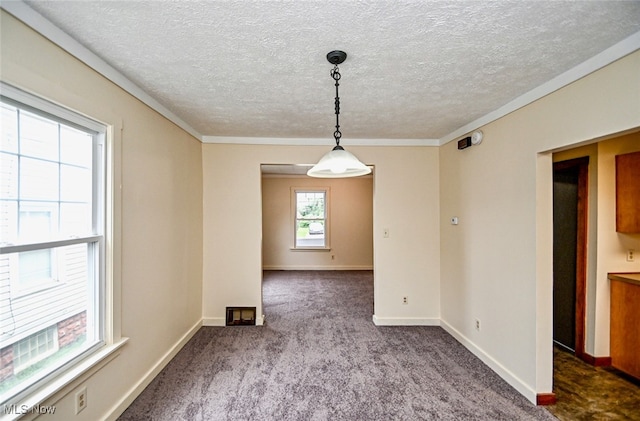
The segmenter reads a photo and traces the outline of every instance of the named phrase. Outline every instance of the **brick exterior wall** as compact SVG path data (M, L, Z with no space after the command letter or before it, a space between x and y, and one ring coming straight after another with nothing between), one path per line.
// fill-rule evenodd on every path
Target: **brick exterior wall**
M13 346L11 345L0 350L0 381L4 381L4 380L13 376L13 368L14 370L13 361Z
M73 342L78 338L86 333L86 310L76 315L57 323L58 331L58 343L60 349Z

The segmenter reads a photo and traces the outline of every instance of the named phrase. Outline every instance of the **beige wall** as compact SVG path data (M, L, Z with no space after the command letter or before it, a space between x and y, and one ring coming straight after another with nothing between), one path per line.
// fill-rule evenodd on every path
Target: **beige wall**
M373 269L373 180L372 176L343 179L318 179L306 177L284 177L262 176L262 223L263 231L262 252L264 269L293 270L297 269L316 270L351 270L355 269L366 270ZM329 206L327 210L329 218L329 227L326 231L330 242L331 250L293 250L293 219L291 203L291 190L298 187L305 188L324 187L329 189Z
M535 401L536 393L550 392L552 387L551 291L552 283L552 162L551 151L640 127L640 52L636 52L564 88L482 128L485 134L483 144L461 151L457 150L454 142L440 148L441 186L441 288L442 322L445 327L526 396ZM460 218L460 225L449 225L449 218L455 215ZM474 330L475 318L481 319L481 331Z
M373 228L375 300L375 322L381 324L431 324L439 322L439 214L438 149L431 147L350 147L346 139L344 146L367 164L375 165L373 203ZM262 300L261 291L262 267L261 164L291 164L316 162L330 147L329 140L327 146L292 146L203 144L204 218L203 315L205 325L223 325L225 306L255 306L262 316ZM389 228L390 238L383 238L383 228ZM402 296L409 296L409 305L402 305Z
M2 10L1 21L2 81L35 93L105 123L110 126L115 207L114 230L112 248L113 255L115 340L121 335L130 338L116 357L83 383L87 386L88 408L76 417L73 407L73 394L68 387L44 403L57 405L55 415L46 417L52 420L97 420L124 409L140 388L166 360L165 356L178 348L184 339L200 325L202 312L202 197L201 146L200 142L19 22Z

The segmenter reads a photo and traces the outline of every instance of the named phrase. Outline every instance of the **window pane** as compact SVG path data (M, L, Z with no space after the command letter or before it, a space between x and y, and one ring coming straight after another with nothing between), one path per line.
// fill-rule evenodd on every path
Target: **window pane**
M95 344L99 339L99 320L95 303L98 289L91 280L97 268L97 261L94 257L97 243L82 244L18 253L0 255L0 267L7 267L13 259L17 261L19 270L0 273L3 282L8 281L11 286L12 316L3 326L3 331L11 331L10 335L2 335L0 349L13 348L13 360L3 360L3 366L12 368L10 375L0 381L0 401L4 401L28 384L34 382Z
M296 247L325 247L324 220L298 220L296 227Z
M38 202L21 202L19 216L19 242L23 243L50 240L57 232L58 208L56 203Z
M324 192L297 192L297 208L298 218L313 219L324 218L325 215L324 210Z
M60 206L60 233L61 237L66 238L72 236L84 236L92 233L91 212L91 208L89 203L82 204L72 203L62 203Z
M20 160L20 198L23 200L27 199L36 200L58 200L58 189L59 183L58 164L51 162L23 157Z
M61 125L60 130L60 161L64 163L72 164L90 169L92 162L92 138L91 134L74 129L67 126Z
M42 331L28 337L13 345L13 363L16 371L19 372L26 369L49 356L58 350L58 333L57 326L54 325Z
M20 153L23 155L57 161L59 159L58 140L58 123L24 111L20 111Z
M2 126L2 133L0 139L0 150L14 153L18 153L17 124L18 115L16 108L6 104L2 104L1 112L2 112L1 122Z
M90 203L91 201L91 195L92 175L89 169L74 166L64 165L60 165L60 201L68 201Z
M0 200L0 243L11 244L16 244L18 237L18 201L10 201Z
M18 196L18 157L15 155L0 152L0 199L16 199Z
M53 277L52 270L52 250L46 249L19 253L19 290L30 289L38 285L51 282Z

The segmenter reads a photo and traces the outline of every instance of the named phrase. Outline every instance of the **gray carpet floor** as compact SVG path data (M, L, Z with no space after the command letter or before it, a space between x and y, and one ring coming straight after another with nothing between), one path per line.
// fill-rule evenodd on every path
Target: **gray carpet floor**
M373 305L373 274L369 271L266 271L263 289L266 320L265 326L203 327L196 334L121 416L120 420L454 420L556 420L549 412L530 403L441 328L437 327L377 327L372 323Z

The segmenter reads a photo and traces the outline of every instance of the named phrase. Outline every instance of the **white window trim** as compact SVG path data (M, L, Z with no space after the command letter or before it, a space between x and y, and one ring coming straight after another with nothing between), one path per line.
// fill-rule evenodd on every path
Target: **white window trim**
M64 396L72 389L92 376L120 354L120 350L128 341L128 337L121 337L121 318L119 314L121 303L118 297L121 290L121 239L120 235L121 227L121 166L120 162L122 121L116 119L114 124L98 122L61 106L0 81L0 92L3 97L48 113L55 109L57 117L65 120L72 118L82 126L99 132L99 141L103 146L102 164L104 168L103 175L105 179L100 183L104 191L94 192L103 196L104 208L96 210L104 224L101 249L100 268L103 278L100 286L103 299L99 307L99 312L102 323L103 340L101 345L89 349L68 364L66 369L39 387L22 394L13 403L30 409L58 396ZM62 245L85 243L89 238L78 238L52 242ZM34 245L8 245L2 249L16 247L8 252L35 249ZM9 419L18 418L22 415L18 415Z
M291 209L290 213L291 217L290 225L291 229L291 244L290 251L331 251L331 238L330 205L331 201L330 196L330 187L314 187L291 187L290 192L290 201ZM324 230L325 242L324 246L296 246L297 208L297 192L323 192L325 195L325 201L324 205L325 213L325 221Z

